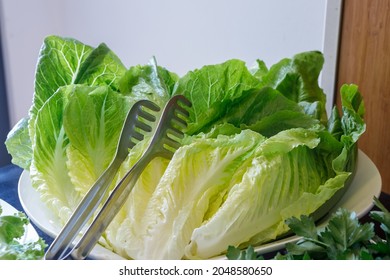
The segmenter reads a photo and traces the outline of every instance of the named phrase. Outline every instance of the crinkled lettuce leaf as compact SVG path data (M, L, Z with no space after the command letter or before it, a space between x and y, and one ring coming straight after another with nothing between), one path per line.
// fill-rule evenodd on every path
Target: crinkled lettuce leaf
M74 187L82 194L86 193L92 185L110 164L115 154L123 124L132 104L129 98L119 94L107 86L94 87L88 86L75 86L70 95L68 103L64 111L63 124L65 132L70 142L66 149L67 161L67 169Z
M32 149L30 137L28 127L28 117L20 119L17 123L10 131L7 136L5 143L8 153L12 155L12 163L19 166L24 169L28 169L31 163L32 155Z
M190 119L187 134L193 134L209 131L216 123L230 123L242 129L248 128L261 133L269 137L283 130L296 127L312 127L318 124L326 125L327 121L327 115L325 107L326 97L318 82L318 78L324 62L323 55L319 52L314 51L298 54L290 59L284 59L274 65L268 70L262 61L258 60L258 66L249 70L241 60L229 60L221 64L204 66L200 69L191 71L179 80L178 86L175 92L186 96L193 104L190 114Z
M192 108L190 111L190 116L186 133L190 135L205 131L215 122L225 115L227 111L233 104L238 102L252 91L258 88L259 80L253 76L247 68L244 62L239 60L230 60L220 64L212 65L208 65L196 70L189 72L178 81L178 86L175 90L175 94L182 94L188 98L192 103Z
M265 87L260 90L247 95L243 100L233 106L231 106L224 117L220 118L219 123L229 123L242 129L249 129L256 131L265 136L270 137L286 129L302 127L307 128L314 127L320 124L318 120L305 113L301 106L286 97L277 90L270 87Z
M154 102L159 106L163 107L169 99L174 89L176 83L178 79L177 75L158 65L155 59L151 59L147 65L139 65L130 67L119 81L119 89L121 93L129 95L131 99L136 100L146 99Z
M33 155L30 170L30 176L33 187L39 191L42 201L46 203L50 210L54 212L62 222L66 222L73 210L77 205L81 197L73 185L67 170L67 156L66 151L69 144L69 139L66 134L63 123L64 110L68 102L68 98L75 87L70 85L69 87L62 87L48 99L39 111L36 117L36 122L33 143Z
M259 77L262 86L269 86L277 90L291 100L292 100L298 104L304 109L306 113L321 121L324 125L327 121L326 102L326 96L325 94L319 85L318 80L320 74L324 63L324 58L322 53L318 51L309 51L297 54L291 58L286 58L271 66L268 72Z

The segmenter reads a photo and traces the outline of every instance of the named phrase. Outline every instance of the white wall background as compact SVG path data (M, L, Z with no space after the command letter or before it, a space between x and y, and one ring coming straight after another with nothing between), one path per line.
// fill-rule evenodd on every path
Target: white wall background
M231 58L240 58L250 65L258 58L262 59L269 65L302 51L315 50L323 51L326 58L326 62L322 77L321 85L328 94L328 107L332 105L339 20L341 0L239 0L146 0L142 1L122 0L0 0L0 11L7 76L8 100L10 108L11 127L21 118L27 115L32 99L35 67L40 47L45 36L53 34L62 36L73 37L94 47L104 41L122 60L125 65L145 64L155 55L159 64L180 75L206 64L219 63Z

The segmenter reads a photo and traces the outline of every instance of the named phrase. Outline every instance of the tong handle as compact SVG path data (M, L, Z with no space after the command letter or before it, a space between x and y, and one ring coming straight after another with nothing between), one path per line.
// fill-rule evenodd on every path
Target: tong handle
M98 207L102 200L121 163L121 160L114 160L103 174L98 179L96 182L87 193L79 204L66 224L47 250L44 256L45 260L50 260L63 259L67 257L67 251L82 229Z
M73 259L85 259L89 254L100 238L108 226L117 214L126 201L138 179L140 175L150 161L151 159L151 154L146 151L144 155L126 174L112 191L110 195L93 221L83 236L80 240L68 255L69 256L71 255Z

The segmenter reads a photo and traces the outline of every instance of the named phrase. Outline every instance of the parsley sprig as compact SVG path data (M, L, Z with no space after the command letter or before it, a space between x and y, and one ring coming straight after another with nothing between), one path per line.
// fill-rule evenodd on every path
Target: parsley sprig
M317 228L313 219L307 216L301 216L299 219L295 217L289 219L285 222L295 234L301 237L299 241L287 244L285 251L277 253L272 259L280 260L354 260L352 259L365 260L390 259L390 213L377 198L374 198L374 203L379 209L379 211L371 211L369 215L373 222L361 223L355 213L342 208L335 212L330 219L328 224L323 228ZM226 255L228 259L238 259L242 260L265 259L265 255L258 255L251 246L244 250L230 246ZM380 224L380 233L375 233L375 222Z
M2 215L2 209L0 205L0 260L25 260L42 259L46 245L43 239L39 238L37 241L27 242L22 242L21 238L22 238L25 233L25 226L29 225L29 220L25 214L21 212L16 213L13 215Z

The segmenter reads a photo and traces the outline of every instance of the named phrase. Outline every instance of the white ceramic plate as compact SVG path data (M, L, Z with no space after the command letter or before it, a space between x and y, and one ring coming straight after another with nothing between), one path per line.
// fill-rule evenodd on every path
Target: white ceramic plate
M355 212L359 218L363 216L373 207L373 197L379 197L381 190L381 177L375 165L363 152L359 150L356 173L347 191L339 202L333 209L336 210L341 207ZM55 237L59 232L61 228L58 221L41 201L37 192L33 189L27 172L23 172L19 181L19 195L22 206L29 217L39 228L50 236ZM296 235L291 237L285 238L256 247L255 250L262 254L282 249L286 243L295 241L299 239ZM101 246L97 244L89 256L94 259L121 259L121 257ZM213 259L218 259L225 258L225 256L221 256Z
M31 224L27 224L29 225L25 226L25 230L24 235L20 238L20 243L25 244L23 243L33 242L37 241L39 238L39 236L34 228ZM2 212L1 216L10 216L15 214L19 211L3 200L0 199L0 204L2 208Z

